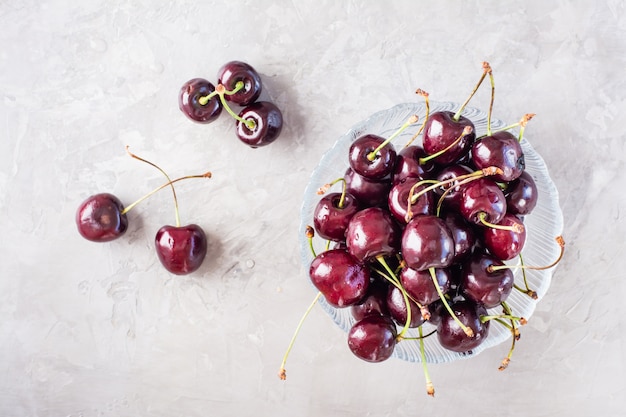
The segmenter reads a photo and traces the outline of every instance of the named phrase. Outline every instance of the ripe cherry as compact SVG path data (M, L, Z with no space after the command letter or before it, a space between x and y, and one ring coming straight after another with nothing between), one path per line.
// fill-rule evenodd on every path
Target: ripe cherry
M216 95L212 96L208 101L204 102L200 99L214 93L215 87L212 83L202 78L195 78L186 82L181 88L179 94L179 109L191 120L198 123L208 124L216 120L221 113L223 107L219 97Z
M504 261L513 259L519 255L523 249L526 238L526 230L521 219L513 214L507 213L499 223L493 227L489 227L481 228L482 234L482 241L486 249L497 258Z
M401 326L408 325L409 328L415 328L423 324L425 320L421 313L420 307L412 300L408 299L408 307L404 296L401 290L396 285L389 285L386 300L387 307L390 315L397 324ZM408 311L409 307L411 312L410 321L408 324L406 322L408 318Z
M422 180L416 178L406 178L406 179L393 185L388 195L388 207L390 212L400 223L407 223L407 215L409 211L409 197L426 188L426 185L416 184ZM420 214L434 214L435 209L434 192L427 192L420 195L415 202L411 203L410 211L412 216Z
M89 197L81 203L77 210L75 218L78 230L82 237L88 240L96 242L104 242L111 241L118 238L124 234L128 227L128 219L124 211L124 207L120 200L114 195L107 193L100 193Z
M473 301L460 299L452 302L450 306L454 314L458 321L453 318L452 315L442 311L439 323L437 327L437 336L441 345L445 348L455 352L465 353L469 353L483 342L487 338L489 330L489 320L483 323L480 316L486 316L487 312L484 306ZM466 333L459 324L459 321L472 330L471 336Z
M389 191L391 187L391 179L387 178L380 180L375 180L369 179L358 174L351 168L348 168L345 173L344 178L346 182L346 188L349 193L355 196L358 201L364 206L383 206L387 201Z
M401 240L401 252L406 263L409 267L418 270L425 270L431 268L444 268L450 265L454 256L454 241L449 229L441 218L433 215L417 215L407 224L403 232Z
M348 161L351 168L358 174L370 179L379 180L390 176L393 172L396 156L396 151L391 143L385 144L386 140L379 136L372 134L367 134L356 139L350 146L348 156Z
M184 275L189 274L197 270L201 265L207 253L207 238L205 233L201 227L195 224L183 226L175 226L167 225L160 228L157 233L155 239L155 248L159 259L165 269L174 274L179 275Z
M345 241L346 230L351 219L360 209L359 203L354 196L348 193L330 193L321 198L316 205L313 216L314 226L317 233L322 238L334 241Z
M482 252L476 252L469 260L464 263L461 274L461 282L460 284L462 292L465 296L483 305L487 308L492 308L497 306L508 298L512 290L514 283L514 276L512 270L508 269L491 270L491 267L505 265L502 261L496 257L488 253Z
M450 164L455 162L468 152L476 136L474 132L474 126L471 120L463 116L456 116L455 113L448 111L439 111L431 114L425 125L423 137L423 147L425 152L429 155L433 155L442 152L440 155L433 159L435 163L443 165ZM471 133L464 135L465 128L471 128Z
M470 222L476 224L494 224L500 222L506 213L506 200L504 194L496 182L488 178L481 178L466 184L463 188L461 198L459 211L464 218Z
M400 231L397 224L388 211L378 207L368 207L356 213L350 221L346 233L346 243L349 253L361 262L365 262L380 256L387 256L392 255L398 252L399 246Z
M357 303L351 306L351 313L355 320L360 320L366 316L371 314L384 315L388 315L389 313L386 300L389 284L387 282L380 279L373 279L370 283L367 291L364 297Z
M507 212L523 216L531 213L538 201L538 192L536 184L532 176L527 171L523 171L517 179L509 183L504 192L507 203Z
M438 292L433 281L429 270L425 270L419 271L405 266L401 271L399 275L402 285L406 291L411 297L422 305L428 305L440 299ZM443 293L447 293L450 289L451 281L450 271L446 268L435 268L435 274L439 285Z
M370 281L370 274L369 269L353 256L346 251L341 249L333 249L321 253L315 257L311 263L309 270L309 276L313 284L324 296L329 304L335 307L346 307L354 304L361 300L366 294Z
M427 156L422 146L412 145L403 148L397 153L395 166L393 176L393 183L395 184L409 178L417 178L421 180L430 178L435 167L435 164L431 162L422 162L419 160Z
M234 90L238 82L242 82L244 87L232 95L225 95L225 99L240 106L246 106L256 101L260 96L262 89L262 83L261 78L257 71L250 65L241 61L230 61L222 66L217 73L218 83L224 85L227 90Z
M368 315L361 320L354 323L348 334L348 345L353 354L363 360L370 362L381 362L389 358L393 354L396 344L397 329L395 324L389 316L375 315Z
M259 101L246 106L239 114L236 123L236 135L242 142L254 148L265 146L275 141L282 131L283 123L283 118L280 109L273 103L266 101Z
M525 167L525 163L524 154L517 137L516 137L508 131L498 131L491 135L482 137L475 141L471 149L471 155L474 165L479 169L490 167L494 166L501 169L501 173L494 175L493 179L496 181L507 182L512 181L521 175Z

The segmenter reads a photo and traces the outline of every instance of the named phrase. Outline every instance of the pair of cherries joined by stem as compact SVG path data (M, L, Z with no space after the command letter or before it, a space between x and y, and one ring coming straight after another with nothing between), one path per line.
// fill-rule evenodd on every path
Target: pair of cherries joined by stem
M428 93L416 90L426 101L426 117L418 131L398 153L392 143L393 139L418 121L414 115L387 139L369 133L354 140L348 152L348 167L342 177L319 188L322 196L314 209L312 223L307 232L313 256L308 276L319 292L304 316L322 296L334 308L350 308L354 321L348 333L348 346L357 357L370 362L381 362L392 356L396 345L406 340L418 340L429 395L435 394L426 366L425 338L435 336L442 348L468 355L486 340L492 321L507 327L513 336L512 347L499 369L508 367L523 318L515 316L506 299L515 290L537 299L537 294L528 286L525 271L529 269L547 269L557 264L563 255L564 243L561 237L555 238L562 252L552 264L543 266L525 265L521 254L526 238L524 216L531 214L538 201L537 188L531 175L525 171L524 155L520 144L525 126L533 115L525 115L519 122L494 132L490 129L495 85L491 67L484 62L482 76L468 98L455 113L446 111L429 114ZM477 138L473 122L461 114L487 75L491 81L492 91L486 134ZM285 361L303 321L301 321L283 359L279 375L286 378ZM313 244L315 234L328 242L318 255ZM514 269L522 270L523 285L515 284ZM436 329L424 335L423 323L431 323ZM406 331L415 327L420 336L410 338ZM336 184L342 184L341 192L327 192ZM519 257L519 264L512 265L505 263ZM520 127L517 137L509 131L515 127ZM488 310L500 308L502 312L494 313ZM422 144L412 144L420 136Z
M195 78L184 83L179 92L179 109L191 120L198 123L207 124L217 120L223 109L236 120L236 135L244 143L253 148L265 146L275 141L281 132L283 124L282 112L274 103L264 100L259 100L262 90L262 79L258 72L249 64L239 61L230 61L220 68L217 75L218 81L216 85L203 78ZM238 114L231 108L231 104L243 107Z
M128 220L127 213L142 201L164 188L170 187L173 193L175 205L176 225L164 225L157 231L155 239L155 250L162 265L170 272L177 275L187 275L199 269L206 257L208 246L207 236L202 228L196 224L181 225L178 207L178 201L174 187L174 183L187 179L196 178L211 178L210 172L198 175L189 175L172 180L160 167L130 152L127 146L127 151L130 156L156 168L164 174L167 179L166 183L156 188L126 207L115 195L108 193L101 193L90 196L79 205L75 218L78 231L83 238L95 242L108 242L122 237L128 229Z

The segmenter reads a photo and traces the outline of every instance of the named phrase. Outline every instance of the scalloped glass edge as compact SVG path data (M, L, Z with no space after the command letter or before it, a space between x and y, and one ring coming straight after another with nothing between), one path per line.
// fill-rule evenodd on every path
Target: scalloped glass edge
M348 166L347 155L350 144L357 138L370 132L387 138L394 132L412 115L419 115L418 128L425 116L426 106L421 103L404 103L375 113L354 125L334 143L332 147L323 154L317 166L313 171L304 192L299 233L301 260L305 269L307 282L315 289L308 277L308 268L313 258L305 232L307 226L312 224L313 211L320 197L316 192L319 187L343 175ZM527 139L529 135L527 129L521 143L525 155L526 169L536 182L539 196L537 206L524 220L527 233L527 240L522 254L525 265L549 265L559 256L560 248L554 239L563 232L563 217L559 202L558 191L549 174L546 164ZM441 347L435 334L424 339L426 363L444 363L472 357L509 339L512 333L502 325L492 321L488 336L482 344L470 353L456 353ZM507 301L515 315L529 319L533 314L537 304L548 290L555 268L544 270L526 270L526 277L530 287L538 293L537 301L517 290L513 290ZM319 303L337 325L347 333L354 322L349 308L337 309L331 306L321 297ZM393 357L410 362L421 362L420 343L416 340L405 340L397 344ZM467 106L462 113L474 123L477 137L487 132L487 115L484 111ZM450 102L431 102L429 110L431 114L438 111L457 111L461 104ZM416 129L408 129L392 141L398 151L414 134ZM515 283L524 288L522 271L518 268L515 272ZM503 121L491 118L492 129L507 126ZM426 322L422 327L425 335L435 328ZM320 248L322 240L316 237L313 244ZM412 329L407 336L417 336L417 329ZM500 313L499 309L493 309L489 312ZM507 263L518 263L516 259ZM415 143L421 143L418 137Z

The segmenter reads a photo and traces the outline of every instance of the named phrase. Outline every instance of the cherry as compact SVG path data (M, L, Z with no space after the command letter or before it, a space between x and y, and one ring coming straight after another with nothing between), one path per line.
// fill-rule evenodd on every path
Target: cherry
M205 79L201 78L195 78L186 82L181 88L179 94L179 109L190 119L196 122L206 124L213 122L218 118L222 110L222 104L218 96L214 96L205 103L200 99L214 93L215 89L214 85Z
M527 171L523 171L517 179L507 184L507 187L504 192L507 204L507 211L510 213L520 215L525 215L530 214L537 204L538 198L538 193L536 184L532 176Z
M159 259L165 269L174 274L179 275L184 275L189 274L197 270L202 264L207 252L207 238L205 233L201 227L195 224L183 226L175 226L167 225L160 228L157 233L155 239L155 248Z
M408 267L404 267L399 274L400 279L403 287L410 296L416 301L422 305L428 305L440 299L439 294L434 284L429 270L424 270L420 271ZM446 268L435 268L435 274L439 285L443 293L449 292L451 284L451 276L450 271Z
M261 78L257 71L250 65L244 62L238 61L230 61L222 66L217 73L218 83L224 85L228 90L232 90L236 88L238 81L243 83L242 89L231 95L226 95L224 99L241 106L246 106L256 101L260 96L262 89L262 83Z
M239 114L236 123L236 135L242 142L254 148L265 146L273 142L280 135L283 125L283 118L280 109L272 103L267 101L260 101L247 105Z
M476 244L477 240L475 228L466 221L457 211L451 210L446 210L439 215L444 221L450 231L454 241L454 255L453 262L456 263L460 262L468 257L472 252Z
M389 316L375 315L368 315L359 321L355 322L348 333L348 345L353 354L363 360L370 362L381 362L389 358L393 354L396 344L397 329L395 324Z
M491 135L482 137L475 141L471 149L471 153L472 161L478 169L494 166L499 168L503 171L493 177L495 181L509 182L520 176L525 167L524 154L517 137L507 131L498 131Z
M425 320L421 313L421 308L412 300L408 299L408 304L411 311L410 316L410 321L406 324L408 317L408 310L405 298L401 289L394 285L389 285L386 302L389 313L392 318L397 324L402 326L406 325L410 328L415 328L423 324Z
M513 288L514 282L514 276L512 270L508 268L494 270L491 268L505 265L502 261L493 255L483 252L476 252L469 260L464 263L461 274L461 289L463 294L467 297L477 302L482 304L487 308L492 308L497 306L508 298Z
M421 159L427 156L422 146L412 145L403 148L397 153L393 177L393 183L396 184L408 178L417 178L421 180L430 178L435 168L435 164L431 162L420 162Z
M124 234L128 227L128 219L122 203L116 196L108 193L100 193L89 197L81 203L77 210L75 218L78 230L82 237L88 240L96 242L104 242L111 241L118 238Z
M376 257L392 255L398 252L399 244L400 231L398 226L388 211L378 207L369 207L359 211L353 216L348 225L346 232L346 241L348 252L361 262L369 261Z
M490 321L482 322L481 317L487 315L487 311L483 305L470 300L460 299L449 303L454 315L442 313L437 328L437 336L440 343L443 347L454 352L469 353L483 342L488 336ZM471 336L466 333L459 324L459 321L472 330Z
M494 227L482 228L482 240L486 249L497 258L504 261L512 259L518 256L523 249L526 238L526 230L521 219L513 214L507 213L499 223Z
M415 178L406 178L405 180L395 184L391 189L388 195L388 207L390 212L400 223L407 223L407 215L409 212L409 196L422 190L427 186L416 184L422 180ZM411 202L411 215L424 214L434 214L434 197L432 192L427 192L420 195L415 202Z
M459 177L463 178L474 171L465 165L457 164L453 164L444 167L440 170L438 172L436 176L436 180L442 182L446 182L446 184L434 190L440 195L443 195L443 201L447 207L458 210L460 203L462 193L463 185L461 184L461 180L455 180ZM454 179L455 181L447 182Z
M442 152L440 155L433 159L434 162L442 165L454 163L466 153L470 148L476 136L474 132L474 126L471 120L463 116L456 117L455 113L448 111L439 111L431 114L425 126L423 137L423 148L428 155L433 155ZM471 128L471 133L465 135L466 128Z
M370 273L368 268L363 265L360 261L346 251L341 249L333 249L321 253L315 257L311 263L309 270L309 276L314 286L322 293L329 304L338 308L350 306L361 300L366 294L370 281Z
M462 192L459 211L463 217L471 223L487 225L500 222L506 213L506 200L503 192L496 182L488 178L480 178L465 185Z
M345 173L344 178L346 182L346 187L348 192L356 197L359 202L366 206L382 206L387 202L388 196L391 186L391 179L387 178L380 180L371 180L356 173L352 168L348 168Z
M417 215L407 224L402 234L401 241L401 252L408 267L418 270L425 270L431 268L445 268L451 264L454 256L454 241L450 231L442 219L433 215Z
M396 151L391 143L386 143L385 139L379 136L372 134L367 134L356 139L349 148L348 159L350 167L358 174L370 179L379 180L388 177L392 174L396 157Z
M313 217L315 229L319 236L325 239L336 241L345 241L346 230L351 219L360 209L359 203L354 196L348 193L330 193L321 198L318 202L315 208Z
M365 296L359 302L351 306L351 313L355 320L360 320L366 316L371 314L388 315L389 313L386 300L389 285L387 282L380 279L374 279L371 281Z

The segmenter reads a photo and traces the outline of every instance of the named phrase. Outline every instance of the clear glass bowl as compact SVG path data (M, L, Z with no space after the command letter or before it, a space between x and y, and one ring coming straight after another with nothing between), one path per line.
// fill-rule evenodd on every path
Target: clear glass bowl
M418 127L425 116L425 104L407 102L376 113L356 124L342 136L335 143L323 156L311 176L305 191L301 210L300 239L302 262L306 268L308 281L308 268L313 258L305 233L306 225L312 225L314 209L321 196L316 193L319 187L342 176L348 167L348 150L352 142L362 135L372 133L388 138L393 133L414 114L419 116ZM539 196L537 205L531 214L526 216L524 221L527 233L527 239L522 254L526 265L548 265L558 257L560 250L554 239L562 234L563 220L556 186L551 179L544 161L525 138L532 129L527 129L521 144L525 155L526 169L536 182ZM512 336L510 331L496 322L491 324L488 338L470 354L462 354L443 349L435 336L425 338L426 362L431 363L448 362L477 355L484 350L500 344ZM535 300L519 291L513 290L507 301L515 315L529 319L535 310L536 304L545 294L549 287L554 268L545 270L526 270L526 277L530 288L536 291L539 298ZM347 332L354 321L349 308L338 309L329 305L322 297L320 303L337 325ZM394 357L413 362L421 361L418 341L404 340L396 346ZM477 137L487 131L487 115L484 111L467 107L462 114L474 122ZM430 102L430 113L446 110L456 112L461 104L446 102ZM392 141L398 152L414 133L416 129L408 129ZM522 272L519 268L515 272L515 283L524 288ZM325 242L316 237L314 243L318 253L323 249ZM492 119L492 129L506 126L504 122ZM427 322L423 325L424 335L435 328ZM409 336L417 336L417 330L412 328ZM500 313L502 309L493 309L492 313ZM416 139L416 143L420 143L421 137Z

